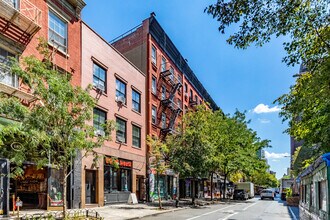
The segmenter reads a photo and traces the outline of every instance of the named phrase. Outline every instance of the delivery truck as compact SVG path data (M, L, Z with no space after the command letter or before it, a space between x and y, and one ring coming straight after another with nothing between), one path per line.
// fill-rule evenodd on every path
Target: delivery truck
M235 189L241 189L245 190L248 194L248 198L250 199L254 197L254 184L251 182L238 182L240 183L235 183Z

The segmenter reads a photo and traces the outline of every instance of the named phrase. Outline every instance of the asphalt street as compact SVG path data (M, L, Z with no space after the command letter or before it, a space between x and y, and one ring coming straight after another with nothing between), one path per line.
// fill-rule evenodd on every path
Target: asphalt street
M200 220L204 219L211 220L272 220L286 220L295 219L290 213L288 206L285 206L283 202L279 198L275 198L275 200L260 200L260 198L256 198L245 201L241 201L233 202L225 204L219 204L186 209L174 212L167 213L156 216L152 216L143 218L143 219L170 220L168 219L183 220Z

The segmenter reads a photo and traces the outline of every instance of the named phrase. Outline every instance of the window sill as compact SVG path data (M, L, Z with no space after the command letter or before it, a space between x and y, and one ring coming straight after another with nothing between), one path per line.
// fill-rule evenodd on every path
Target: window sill
M115 142L118 144L122 145L127 146L127 143L121 142L116 140Z
M127 104L125 103L126 104L122 103L120 105L120 102L119 102L115 100L115 102L118 103L116 104L121 106L119 107L123 107L127 108Z
M153 61L150 63L152 64L152 68L156 71L157 71L157 64Z
M155 96L157 97L157 92L152 92L154 91L150 92Z
M104 91L103 90L101 95L106 96L104 97L108 97L107 93ZM98 89L94 86L91 88L96 92L98 93Z
M132 111L141 116L141 112L137 111L134 109L132 109Z
M132 146L132 148L136 149L137 150L142 150L141 147Z
M67 58L71 57L70 56L68 53L63 51L59 49L57 49L56 52L58 52L63 55ZM56 45L52 44L54 43L48 42L48 46L52 47L52 48L56 49Z

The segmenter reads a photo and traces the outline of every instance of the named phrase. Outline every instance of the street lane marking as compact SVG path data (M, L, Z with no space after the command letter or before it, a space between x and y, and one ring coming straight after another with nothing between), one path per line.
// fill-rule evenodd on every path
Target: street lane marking
M239 205L238 204L231 206L230 204L229 206L219 209L206 213L205 213L201 215L186 219L187 220L191 220L204 216L217 212L223 210L227 208L229 208Z
M288 206L288 207L293 218L293 220L297 220L297 219L295 215L290 206Z
M254 203L248 206L241 210L245 210L244 211L253 206L257 204L257 203L258 202Z
M234 213L229 215L222 219L217 219L220 220L225 220L229 218L234 215L238 214L238 212L236 212Z

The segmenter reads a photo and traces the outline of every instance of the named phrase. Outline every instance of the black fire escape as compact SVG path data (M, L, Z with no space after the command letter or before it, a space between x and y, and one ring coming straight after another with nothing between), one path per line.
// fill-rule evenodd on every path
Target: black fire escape
M175 131L174 127L176 118L178 117L182 110L180 105L174 101L176 92L182 87L182 83L174 76L174 72L169 69L166 70L160 73L162 78L171 88L168 97L165 97L161 102L164 112L167 108L171 111L169 123L161 130L161 132L164 139L168 133L172 133Z

